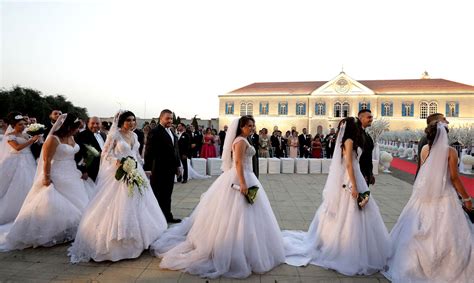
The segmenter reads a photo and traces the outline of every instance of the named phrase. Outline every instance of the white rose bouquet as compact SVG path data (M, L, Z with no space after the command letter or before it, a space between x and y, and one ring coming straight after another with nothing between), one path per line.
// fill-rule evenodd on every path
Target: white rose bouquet
M46 128L43 124L35 123L33 124L31 124L27 127L26 132L28 135L33 136L43 134L45 133Z
M86 153L86 157L84 160L86 167L89 167L92 163L94 159L95 158L100 156L99 150L98 152L97 149L92 146L88 144L86 144L84 145L87 151Z
M144 186L145 182L144 178L137 169L137 162L132 156L128 156L121 159L119 168L117 170L115 176L116 180L123 180L127 184L129 191L129 197L133 196L134 188L137 187L138 192L143 195L143 188L147 188Z

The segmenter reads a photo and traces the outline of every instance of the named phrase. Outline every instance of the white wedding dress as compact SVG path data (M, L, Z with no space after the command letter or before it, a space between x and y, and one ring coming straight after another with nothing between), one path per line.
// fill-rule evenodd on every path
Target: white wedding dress
M344 132L342 130L337 141L327 180L323 192L323 201L318 209L310 226L308 232L298 231L283 231L287 264L295 266L304 266L308 264L317 265L327 269L332 269L345 275L369 275L384 269L390 251L390 244L389 235L374 198L371 194L368 204L360 211L355 199L351 195L351 185L346 168L346 162L341 156L341 140ZM364 178L360 170L358 159L362 152L358 147L358 155L354 150L352 163L359 193L369 190Z
M14 221L19 212L22 205L28 193L32 186L36 170L36 163L29 146L26 147L19 151L7 144L5 148L4 156L0 162L0 225L6 224ZM14 135L6 135L5 137L6 141L15 141L19 144L25 144L28 140L24 137L18 137Z
M438 128L438 135L430 151L429 156L421 167L414 184L412 194L390 234L393 244L393 251L388 263L388 270L383 273L391 282L460 282L474 282L474 227L463 210L457 194L450 180L448 165L448 153L449 149L447 135L442 123Z
M51 246L74 239L83 211L89 201L89 193L95 190L91 183L81 179L81 172L77 169L74 156L80 149L78 145L62 144L57 136L51 135L47 138L56 138L59 143L52 159L50 176L52 183L47 187L42 184L44 174L42 168L38 168L35 180L16 218L13 223L0 226L0 250L4 251L41 246Z
M97 181L97 187L99 191L96 196L87 208L82 219L74 242L69 250L69 255L73 263L92 260L97 261L117 261L123 259L139 257L144 250L162 234L167 227L167 222L155 197L141 165L137 168L145 180L145 188L142 188L143 195L139 193L137 187L134 188L133 195L129 196L129 188L124 182L115 180L116 161L131 155L136 160L140 160L138 139L134 133L134 141L132 146L124 140L121 134L117 132L114 136L109 134L107 139L112 148L105 145Z
M242 139L248 145L245 152L244 175L248 186L259 185L257 197L253 205L249 204L241 192L230 187L234 183L239 184L235 163L229 170L225 170L202 196L199 203L191 215L181 223L173 226L164 233L151 247L156 255L162 257L160 268L176 270L181 270L204 277L215 278L221 276L236 278L244 278L249 276L252 272L263 273L284 262L284 249L279 227L265 192L252 170L252 157L255 153L255 149L243 137L239 137L234 140L234 144Z

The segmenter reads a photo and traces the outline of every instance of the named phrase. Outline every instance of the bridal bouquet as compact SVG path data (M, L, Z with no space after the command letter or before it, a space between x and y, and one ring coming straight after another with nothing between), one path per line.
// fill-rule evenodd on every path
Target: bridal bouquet
M33 136L43 134L45 133L46 128L43 124L35 123L30 125L29 125L26 130L26 132L28 135Z
M95 158L99 156L100 154L98 150L92 146L88 144L86 144L84 145L87 151L86 153L86 157L84 160L86 167L89 167L92 163L94 159Z
M133 196L134 187L136 186L139 193L143 195L143 191L145 180L137 169L137 162L132 156L128 156L121 159L119 168L117 170L115 176L116 180L123 180L127 184L129 191L129 197Z
M370 195L370 191L365 191L367 192L360 193L357 199L357 203L360 210L368 203Z
M253 204L254 203L257 196L257 194L259 187L257 186L252 186L248 188L248 192L245 196L246 199L249 204ZM231 187L236 190L240 190L240 186L235 184L232 184Z

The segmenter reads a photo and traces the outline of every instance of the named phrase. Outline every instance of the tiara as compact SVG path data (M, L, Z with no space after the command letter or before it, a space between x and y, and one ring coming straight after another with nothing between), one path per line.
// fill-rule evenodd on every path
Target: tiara
M21 120L25 118L21 115L17 115L13 118L16 120Z

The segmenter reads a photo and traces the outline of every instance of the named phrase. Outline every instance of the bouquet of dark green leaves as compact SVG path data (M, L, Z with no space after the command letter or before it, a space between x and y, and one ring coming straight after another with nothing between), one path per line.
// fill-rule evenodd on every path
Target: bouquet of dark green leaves
M252 186L248 188L248 192L245 196L246 199L249 204L253 204L255 202L257 195L257 194L259 187L257 186ZM236 184L232 184L231 187L236 190L239 190L240 192L240 186Z
M92 163L94 159L95 158L99 156L100 156L100 154L98 150L92 146L88 144L85 144L86 152L86 157L84 158L84 162L87 168L88 167L92 164Z
M137 168L137 162L132 156L128 156L121 159L119 167L116 172L115 176L116 180L120 181L121 180L127 184L129 191L129 197L133 196L134 187L136 186L139 193L143 195L143 188L147 188L143 185L145 184L145 179L140 173Z
M362 193L359 193L359 195L356 200L360 210L369 202L370 192L371 191L366 191ZM352 188L352 185L341 184L343 189L348 191L349 193Z
M365 191L367 192L360 193L357 199L357 203L360 210L368 203L370 195L370 191Z

